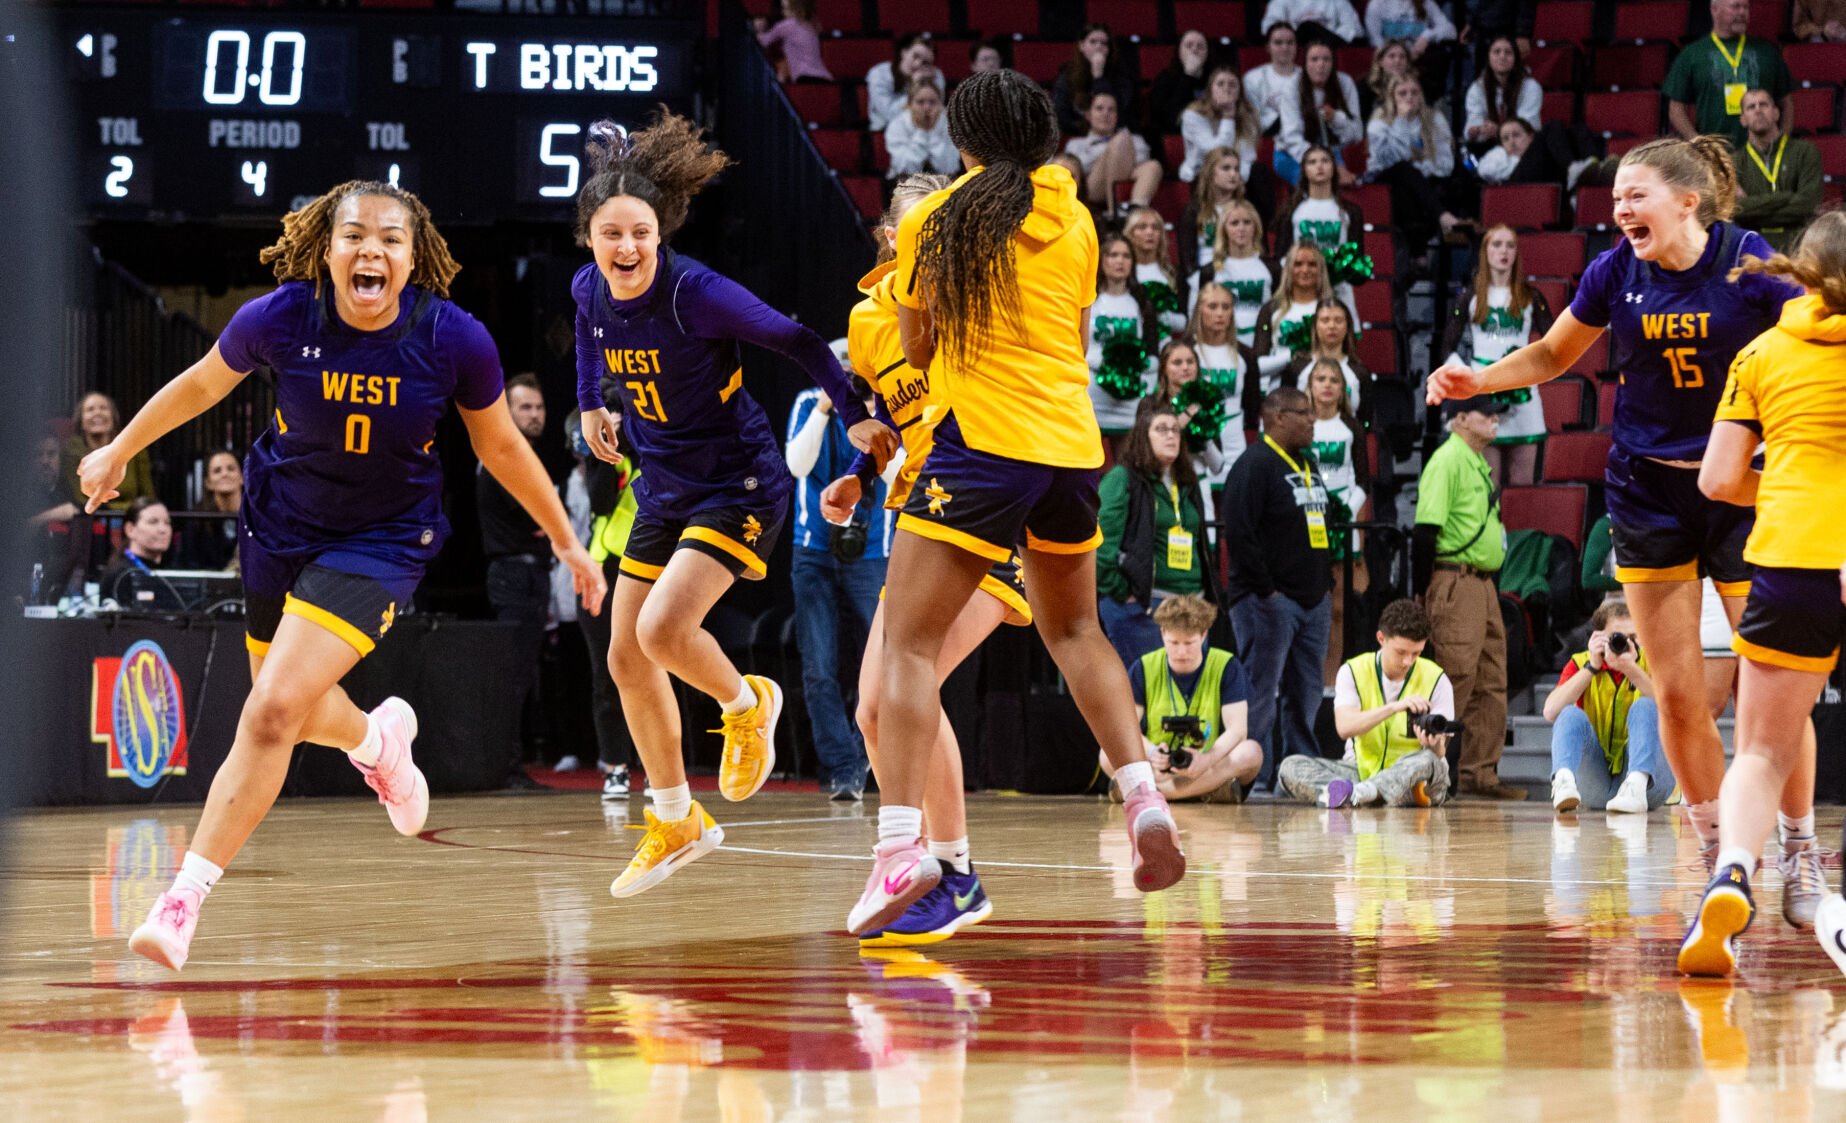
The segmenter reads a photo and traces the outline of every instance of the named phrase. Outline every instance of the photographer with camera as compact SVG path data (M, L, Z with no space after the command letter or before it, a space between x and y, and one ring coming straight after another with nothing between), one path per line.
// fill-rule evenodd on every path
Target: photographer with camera
M786 460L797 482L791 571L798 645L801 654L805 699L823 775L823 789L836 801L856 801L863 796L869 763L842 684L858 681L858 666L840 667L841 628L852 638L846 650L862 652L885 580L893 513L885 509L886 483L881 479L861 497L846 525L831 524L822 513L821 496L828 483L849 473L856 451L827 394L812 386L798 393L789 417ZM853 386L871 409L872 388L854 375Z
M1465 732L1455 718L1454 688L1443 668L1423 655L1431 634L1431 621L1421 606L1406 598L1390 602L1381 612L1376 635L1379 650L1344 661L1336 678L1334 712L1336 731L1347 740L1347 754L1339 761L1301 754L1285 759L1279 773L1281 788L1296 799L1326 806L1434 806L1445 802L1451 789L1446 759L1448 741Z
M1676 785L1662 747L1652 680L1648 673L1646 657L1635 640L1635 626L1625 601L1614 597L1605 600L1593 613L1587 650L1573 655L1544 704L1544 715L1552 724L1552 804L1559 814L1581 809L1641 814L1662 806Z
M1165 599L1152 615L1163 644L1131 664L1129 673L1147 753L1159 789L1169 801L1241 802L1262 764L1262 748L1247 736L1247 680L1230 650L1205 648L1206 634L1216 619L1217 608L1197 595L1179 595ZM1105 773L1114 776L1106 755L1098 754ZM1119 802L1120 791L1112 782L1109 796Z

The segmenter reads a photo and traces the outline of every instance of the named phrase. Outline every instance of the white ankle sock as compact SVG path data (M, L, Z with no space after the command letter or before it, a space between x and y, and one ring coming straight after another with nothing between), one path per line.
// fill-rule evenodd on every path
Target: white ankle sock
M689 785L683 782L676 786L651 788L650 793L655 815L660 821L673 821L686 818L691 812L691 801Z
M1719 802L1716 798L1699 803L1689 803L1685 805L1686 814L1700 840L1701 845L1708 845L1718 840L1719 810Z
M947 841L933 841L929 843L929 853L952 866L956 872L965 875L971 872L971 860L968 839L964 837L959 839Z
M1351 797L1351 801L1354 806L1368 806L1380 802L1381 798L1375 783L1371 781L1362 781L1354 785Z
M880 845L896 841L910 841L919 837L922 829L922 812L920 808L888 804L880 806L878 826L878 841Z
M366 717L366 733L358 746L350 751L349 755L355 762L374 768L382 757L382 740L376 719L368 713Z
M1743 869L1747 877L1754 872L1758 858L1747 849L1739 846L1733 846L1721 850L1716 859L1715 868L1720 870L1730 865L1736 865Z
M1793 851L1807 848L1815 843L1815 816L1811 810L1807 815L1795 819L1778 811L1778 819L1780 838L1784 851Z
M1155 783L1151 764L1145 761L1141 761L1121 766L1116 770L1114 778L1120 791L1126 796L1141 785Z
M223 876L224 870L201 855L189 851L185 856L173 885L174 889L184 889L194 893L202 900L208 895L218 880Z
M757 704L757 695L747 679L740 678L741 691L738 696L727 702L721 701L722 710L724 714L734 716L748 711Z

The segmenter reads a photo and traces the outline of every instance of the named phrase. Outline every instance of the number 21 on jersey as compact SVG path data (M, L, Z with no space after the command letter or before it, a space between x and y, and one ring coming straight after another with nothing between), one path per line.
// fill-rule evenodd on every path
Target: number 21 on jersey
M668 419L654 381L629 381L624 384L633 393L633 403L640 417L650 422L665 423Z
M1697 348L1686 347L1669 349L1664 352L1676 389L1694 389L1703 387L1705 383L1702 369L1695 360L1697 356Z

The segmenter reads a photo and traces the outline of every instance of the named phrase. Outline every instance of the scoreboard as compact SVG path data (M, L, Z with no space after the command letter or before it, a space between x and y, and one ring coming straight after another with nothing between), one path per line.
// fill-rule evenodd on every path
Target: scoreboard
M175 18L144 9L119 11L82 7L52 13L71 84L83 208L95 218L183 221L274 217L351 178L388 181L418 194L440 221L561 220L568 216L585 170L582 153L588 124L602 117L638 126L660 102L688 113L695 91L699 24L672 20L479 18L367 13L356 17L199 9Z

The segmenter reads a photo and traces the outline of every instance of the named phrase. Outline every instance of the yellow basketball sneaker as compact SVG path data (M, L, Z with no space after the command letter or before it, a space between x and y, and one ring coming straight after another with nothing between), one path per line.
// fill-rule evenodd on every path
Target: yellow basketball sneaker
M770 776L775 765L774 732L783 704L783 693L776 683L761 675L744 675L745 680L757 697L756 705L741 714L723 716L722 732L724 744L719 781L719 791L728 800L741 801L755 794Z
M646 832L629 866L611 883L611 895L618 898L636 895L662 882L677 869L718 848L723 840L723 829L693 800L690 814L680 820L660 821L651 808L645 810Z

